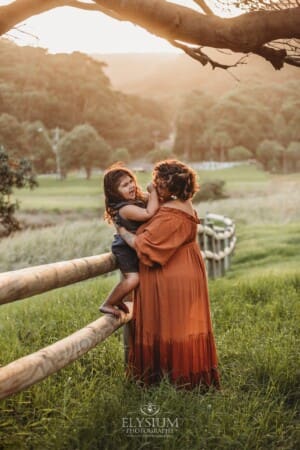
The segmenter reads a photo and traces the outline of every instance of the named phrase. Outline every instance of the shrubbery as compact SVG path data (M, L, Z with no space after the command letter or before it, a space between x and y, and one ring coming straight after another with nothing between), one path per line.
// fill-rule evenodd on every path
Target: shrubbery
M38 185L37 183L34 172L33 174L31 163L25 159L15 160L17 159L10 159L4 148L0 146L0 223L4 228L7 234L9 234L13 231L17 230L20 226L18 221L15 217L15 213L19 205L17 201L13 201L11 197L14 188L20 189L27 186L31 189Z
M225 181L221 180L214 180L216 181L211 181L205 182L201 184L200 189L195 195L192 200L197 203L198 202L209 200L215 200L219 199L226 198L229 196L224 192L225 185Z
M172 151L171 149L161 148L163 149L157 148L158 149L154 149L147 153L147 160L152 163L155 163L161 160L162 160L174 157L173 156Z
M243 146L236 146L228 150L228 160L231 161L244 161L253 158L253 156L250 150Z

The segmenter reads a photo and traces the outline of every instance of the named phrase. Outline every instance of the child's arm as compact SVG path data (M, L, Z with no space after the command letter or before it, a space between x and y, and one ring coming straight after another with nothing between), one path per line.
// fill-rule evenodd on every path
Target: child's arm
M122 218L127 219L139 221L143 222L148 220L155 214L159 207L159 201L157 192L152 183L149 186L149 195L148 202L146 208L144 208L134 205L127 205L123 207L119 210L119 214L120 214Z

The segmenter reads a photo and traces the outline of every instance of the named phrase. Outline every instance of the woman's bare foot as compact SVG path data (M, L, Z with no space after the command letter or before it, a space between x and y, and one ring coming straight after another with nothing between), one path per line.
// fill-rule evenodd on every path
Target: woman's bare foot
M112 306L101 305L99 308L99 309L102 313L106 313L111 314L118 318L122 317L120 311Z

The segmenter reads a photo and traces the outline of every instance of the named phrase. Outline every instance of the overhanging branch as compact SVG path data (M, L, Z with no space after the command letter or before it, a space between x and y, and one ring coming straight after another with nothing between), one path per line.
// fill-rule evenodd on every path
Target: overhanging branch
M105 8L95 3L87 3L80 1L74 0L70 0L72 1L66 1L66 6L74 7L77 8L90 11L96 11L101 12L115 19L120 20L124 20L116 13L115 13L108 8Z
M227 69L237 67L238 65L245 64L245 60L248 56L249 55L245 55L240 58L236 63L232 64L223 64L216 61L211 58L206 54L202 51L201 47L191 47L175 41L169 41L171 45L181 49L187 54L191 57L199 62L204 66L208 63L210 64L213 69L218 68L224 69L227 70Z
M144 28L161 37L167 39L175 40L190 44L216 48L227 48L237 52L248 53L276 39L300 37L300 7L279 11L260 11L248 13L232 18L222 18L212 15L208 16L189 8L163 0L95 0L99 5L108 7L119 14L125 19Z
M214 15L213 11L210 8L206 3L204 0L193 0L194 2L195 3L199 5L203 12L204 12L208 15Z
M185 46L194 45L198 47L210 47L218 49L228 49L240 53L256 53L271 62L275 68L279 69L285 62L291 65L291 55L284 54L283 51L270 48L267 44L280 39L300 39L300 7L275 11L265 10L246 13L234 18L221 18L214 15L206 8L206 15L190 8L163 0L96 0L92 3L88 3L78 0L16 0L7 5L0 7L0 35L5 33L19 23L32 16L60 6L72 6L85 9L100 11L109 16L121 20L125 20L141 27L156 35L169 41L182 42ZM205 0L195 0L204 9L206 4Z
M271 63L276 70L280 70L283 66L286 61L287 53L285 49L275 49L265 46L263 46L258 49L256 49L253 53L257 54L257 55L261 56Z

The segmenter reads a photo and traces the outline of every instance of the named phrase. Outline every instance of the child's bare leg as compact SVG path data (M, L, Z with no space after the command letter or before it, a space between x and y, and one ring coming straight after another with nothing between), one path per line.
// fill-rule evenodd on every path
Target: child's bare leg
M117 284L111 292L108 297L100 307L99 310L104 313L108 313L112 314L117 317L120 317L120 311L117 309L115 309L115 305L126 313L130 312L127 307L122 301L126 295L138 286L139 282L139 275L136 271L131 273L123 273L124 278Z

